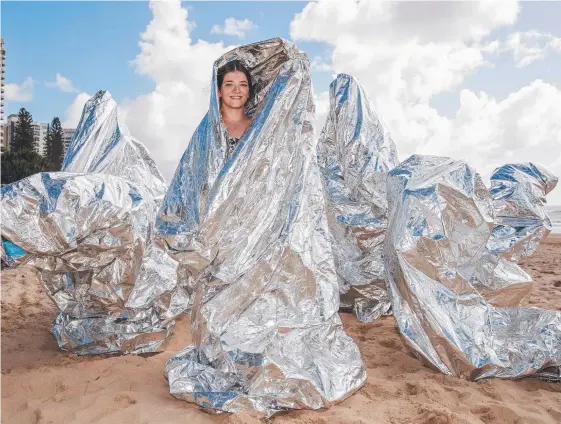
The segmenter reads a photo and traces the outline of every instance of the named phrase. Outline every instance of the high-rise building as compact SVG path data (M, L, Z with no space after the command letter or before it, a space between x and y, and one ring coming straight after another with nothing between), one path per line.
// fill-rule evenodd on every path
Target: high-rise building
M10 150L9 139L9 125L6 123L1 123L0 126L2 140L2 153L11 151Z
M14 146L13 145L15 137L15 128L18 118L18 114L12 114L7 116L6 129L5 133L7 137L5 141L6 151L13 150Z
M5 136L7 131L6 127L4 123L4 94L5 90L4 85L5 75L4 77L5 69L5 53L4 40L0 37L0 154L6 151L9 151L9 145Z
M5 76L4 78L5 68L6 52L3 38L0 38L0 120L4 121L3 120L4 106L4 91L5 82L4 84Z
M35 151L41 155L45 155L45 138L50 124L33 121L32 125L34 136L34 143Z
M32 124L34 136L35 151L44 156L46 152L45 136L49 128L49 124L35 121ZM4 127L5 142L7 146L8 151L14 148L13 143L15 136L15 129L18 118L18 114L12 114L7 117L7 121ZM77 129L71 129L65 128L63 131L63 136L64 151L65 153Z
M76 132L76 129L69 129L65 128L67 129L63 129L63 139L64 149L64 153L65 155L71 142Z

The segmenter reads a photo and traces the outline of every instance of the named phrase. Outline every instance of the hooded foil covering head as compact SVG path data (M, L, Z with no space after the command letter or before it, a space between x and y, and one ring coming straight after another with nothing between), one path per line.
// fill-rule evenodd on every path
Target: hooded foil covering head
M158 218L157 231L161 241L179 264L179 272L196 293L192 316L192 329L195 345L187 347L167 362L166 373L172 396L218 411L252 411L269 416L280 410L325 407L350 395L365 382L366 372L356 344L344 332L338 315L339 291L328 233L321 179L316 161L313 128L314 109L308 57L287 41L274 39L234 49L215 62L209 111L198 127L180 163ZM255 112L255 118L230 157L226 154L227 146L216 93L216 75L219 68L232 59L239 59L249 68L255 82L256 100L248 109Z
M63 165L63 170L73 172L40 173L2 188L2 221L3 253L5 261L15 265L26 262L35 266L49 295L61 311L54 324L53 331L61 348L81 354L151 352L161 349L174 324L169 318L169 300L164 296L152 296L149 302L143 301L147 294L139 291L135 283L150 274L150 260L156 254L151 249L155 216L166 189L166 184L143 145L132 139L126 127L119 119L116 104L108 92L101 91L86 103L83 115ZM172 282L152 279L151 284L156 287L173 284L175 276L166 266L170 261L163 257L158 269L161 275L168 271ZM143 303L142 308L131 307L131 303Z
M132 137L127 127L120 116L117 105L108 91L101 90L84 105L81 119L72 142L68 147L62 168L63 172L94 173L117 176L140 186L156 200L161 201L167 190L167 185L155 163L151 158L145 146Z
M342 310L352 309L361 321L373 321L390 310L390 300L386 290L383 261L383 242L387 224L387 210L386 179L388 171L399 163L396 148L389 133L377 116L372 105L363 89L352 76L341 74L330 84L330 111L318 144L318 160L322 175L327 205L327 214L337 272L340 286Z
M555 185L557 179L535 165L505 165L494 172L492 190L487 190L478 174L463 162L440 157L413 156L390 172L388 179L388 199L391 213L385 244L385 258L387 278L391 292L393 312L405 342L419 357L444 373L475 380L488 377L516 378L536 374L558 376L561 363L561 312L532 308L514 307L520 296L520 270L513 261L532 252L541 238L548 234L550 225L543 207L544 197Z

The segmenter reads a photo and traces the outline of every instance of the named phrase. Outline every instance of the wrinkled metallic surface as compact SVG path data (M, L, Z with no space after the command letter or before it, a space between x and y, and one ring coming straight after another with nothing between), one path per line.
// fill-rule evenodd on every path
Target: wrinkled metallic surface
M545 197L556 186L558 179L546 170L533 164L509 164L496 169L491 178L491 188L490 193L493 200L494 217L494 227L486 246L486 251L480 258L471 283L486 300L494 305L503 307L527 305L532 287L532 279L516 262L523 257L531 255L551 230L551 222L546 212Z
M108 92L101 91L86 103L83 115L63 166L64 172L37 174L2 188L2 218L3 258L6 263L15 266L26 262L36 267L48 294L61 311L52 328L61 348L81 354L116 353L137 353L159 351L172 330L177 307L174 303L177 297L175 267L159 248L152 248L155 217L166 190L166 184L144 147L131 137L118 115L116 104Z
M316 160L316 145L313 132L314 111L309 60L290 43L279 38L234 49L215 62L209 111L196 130L175 174L157 221L157 232L160 241L179 264L179 272L195 294L192 316L192 331L195 344L186 348L168 361L165 373L173 396L216 411L247 411L269 416L281 410L328 407L330 403L344 399L365 383L366 371L356 344L343 330L339 315L339 291L329 237L321 179ZM247 108L251 112L257 109L254 121L231 155L227 157L226 131L221 121L216 91L216 70L232 59L240 59L250 68L256 87L256 101Z
M388 314L391 304L386 289L383 261L383 242L387 226L387 208L386 181L387 173L399 163L396 147L389 133L374 111L373 106L361 86L352 76L341 74L330 84L330 110L318 144L318 160L323 179L324 189L327 202L327 215L341 295L341 310L353 310L362 322L373 321L383 314Z
M108 91L100 91L85 104L80 122L78 126L74 137L67 151L62 168L63 172L96 173L118 176L141 187L157 200L161 200L167 191L167 184L144 145L132 137L127 127L120 116L117 105Z
M463 162L440 157L413 156L388 173L389 224L385 242L385 259L387 278L391 294L393 312L406 344L421 359L447 374L475 380L488 377L516 378L538 374L548 378L558 375L561 362L561 312L515 306L521 298L518 293L527 288L515 261L520 257L531 253L549 231L543 203L544 196L556 185L556 178L532 164L506 165L495 171L491 191L487 189L478 174Z

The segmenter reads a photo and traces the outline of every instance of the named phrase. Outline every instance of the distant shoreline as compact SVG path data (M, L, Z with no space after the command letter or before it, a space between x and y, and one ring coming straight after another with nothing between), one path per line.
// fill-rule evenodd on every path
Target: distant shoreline
M551 220L552 224L552 233L561 233L561 206L553 205L546 205L546 210Z

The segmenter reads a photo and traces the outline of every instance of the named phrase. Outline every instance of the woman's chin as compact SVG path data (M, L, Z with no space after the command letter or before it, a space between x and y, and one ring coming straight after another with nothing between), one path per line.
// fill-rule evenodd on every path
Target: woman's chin
M244 108L245 105L246 104L239 101L235 102L225 102L225 105L230 108L235 109L239 109Z

